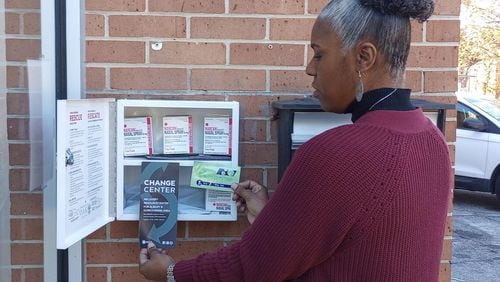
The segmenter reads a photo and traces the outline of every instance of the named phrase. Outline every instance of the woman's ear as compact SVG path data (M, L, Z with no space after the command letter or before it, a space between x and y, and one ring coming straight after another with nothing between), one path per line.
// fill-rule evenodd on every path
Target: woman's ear
M362 73L366 73L371 69L373 68L376 62L377 58L377 49L374 44L368 41L362 41L357 45L356 50L356 68Z

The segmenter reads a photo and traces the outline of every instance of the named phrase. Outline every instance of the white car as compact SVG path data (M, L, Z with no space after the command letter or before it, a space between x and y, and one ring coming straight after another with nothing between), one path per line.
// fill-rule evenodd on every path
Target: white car
M491 99L484 99L476 97L466 96L458 96L457 111L457 125L455 175L455 187L469 190L495 193L498 200L500 200L500 101Z

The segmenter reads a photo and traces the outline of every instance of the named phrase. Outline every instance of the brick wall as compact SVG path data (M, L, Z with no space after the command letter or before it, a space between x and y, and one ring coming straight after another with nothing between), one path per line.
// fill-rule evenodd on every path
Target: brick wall
M4 70L6 74L6 105L7 133L9 153L7 178L10 192L10 225L11 275L12 281L43 281L43 240L42 193L39 189L30 193L29 184L30 147L29 140L29 107L27 59L40 59L40 0L5 0L5 54L6 66Z
M241 109L240 132L240 162L243 167L243 178L252 178L274 189L277 181L277 124L272 119L270 102L301 97L310 92L311 79L304 74L305 67L312 54L308 47L310 30L317 14L327 0L290 0L286 1L226 0L194 1L152 0L86 0L87 97L104 97L150 99L239 100ZM39 28L36 24L39 0L7 0L6 28L10 34L7 40L8 124L9 122L11 223L12 248L16 250L12 255L13 281L40 281L43 263L41 194L28 192L27 147L26 133L27 103L26 59L39 54ZM413 88L413 96L441 102L456 103L455 92L457 88L457 62L460 0L437 0L435 15L425 24L413 23L412 47L407 70L407 86ZM137 270L137 222L116 221L93 233L86 241L88 281L142 281ZM246 220L241 216L237 222L180 222L179 227L179 247L171 252L175 259L182 259L229 244L236 239L247 226ZM442 258L441 281L451 281L451 204ZM446 126L446 137L454 154L456 113L448 110Z

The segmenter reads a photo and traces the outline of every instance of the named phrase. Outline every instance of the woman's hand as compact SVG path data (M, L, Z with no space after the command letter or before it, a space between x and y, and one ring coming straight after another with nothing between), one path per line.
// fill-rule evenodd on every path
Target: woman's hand
M148 244L148 248L141 249L139 259L139 271L146 279L158 281L166 281L167 277L166 275L168 266L176 262L172 258L167 255L165 250L158 249L149 245Z
M233 199L236 203L237 208L242 212L245 212L251 225L255 219L267 203L269 199L268 197L267 188L256 182L251 180L248 180L240 183L235 183L231 186L234 192Z

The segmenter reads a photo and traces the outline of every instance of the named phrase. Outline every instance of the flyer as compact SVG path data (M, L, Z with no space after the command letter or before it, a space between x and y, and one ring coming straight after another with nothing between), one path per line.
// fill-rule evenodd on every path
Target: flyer
M232 125L232 118L227 116L220 117L215 116L213 117L205 117L204 122L204 147L203 152L204 154L221 155L231 155L232 151L231 143Z
M145 117L125 118L124 123L124 156L133 156L148 155L152 155L153 151L152 136L152 121L150 116Z
M192 117L190 116L164 116L163 119L163 143L164 141L163 152L165 154L188 154L193 152L193 140Z
M221 191L232 192L231 187L231 183L238 183L240 178L240 174L241 168L238 166L233 166L227 163L205 162L199 161L195 161L192 169L191 182L192 187L208 189Z
M179 168L179 163L157 162L142 162L141 177L140 218L139 216L139 240L141 248L147 247L148 242L151 241L159 248L175 248L176 244L178 208Z

